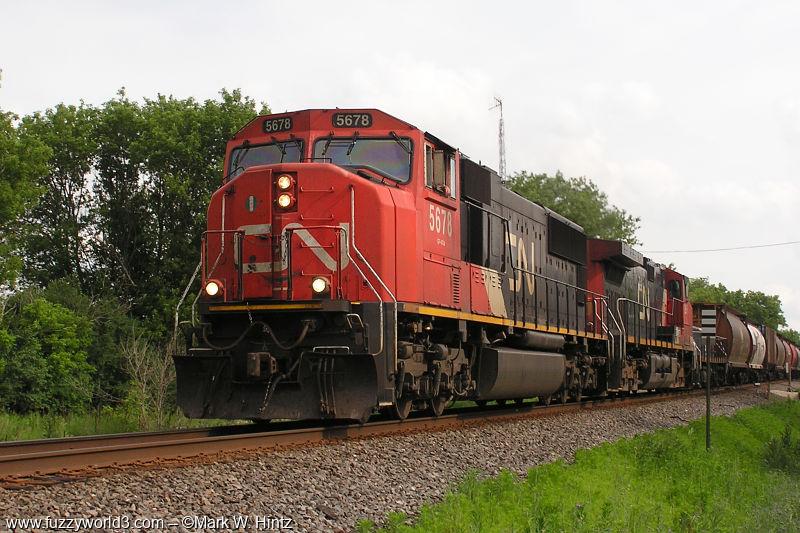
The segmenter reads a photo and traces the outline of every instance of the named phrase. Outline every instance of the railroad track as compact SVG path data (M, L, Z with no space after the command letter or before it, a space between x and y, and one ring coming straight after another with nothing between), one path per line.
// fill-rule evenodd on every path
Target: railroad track
M465 407L450 410L440 417L415 416L402 421L379 419L363 424L324 424L304 422L275 422L266 426L248 425L142 433L135 433L0 443L0 484L7 488L23 484L48 484L89 477L110 469L152 466L177 461L195 460L200 457L212 457L230 452L265 451L294 446L305 446L346 439L371 437L418 431L429 431L449 429L499 421L561 414L594 409L607 409L702 395L704 390L650 393L615 398L589 399L581 402L544 406L531 403L511 406ZM740 387L724 387L713 390L714 395Z

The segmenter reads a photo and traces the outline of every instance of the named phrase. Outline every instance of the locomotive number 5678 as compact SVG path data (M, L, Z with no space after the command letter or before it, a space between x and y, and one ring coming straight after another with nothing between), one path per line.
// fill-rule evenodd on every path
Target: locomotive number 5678
M429 230L437 233L451 237L452 235L452 212L429 203Z

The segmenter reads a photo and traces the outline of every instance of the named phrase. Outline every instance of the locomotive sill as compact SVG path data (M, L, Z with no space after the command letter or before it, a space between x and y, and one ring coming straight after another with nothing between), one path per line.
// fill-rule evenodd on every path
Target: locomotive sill
M203 306L207 312L237 312L260 311L300 311L317 310L322 311L345 312L351 311L351 303L343 300L316 300L314 301L308 301L264 303L251 303L247 302L237 303L213 304L206 304Z
M434 203L446 208L453 210L457 210L457 199L446 197L439 194L426 187L425 190L424 198Z

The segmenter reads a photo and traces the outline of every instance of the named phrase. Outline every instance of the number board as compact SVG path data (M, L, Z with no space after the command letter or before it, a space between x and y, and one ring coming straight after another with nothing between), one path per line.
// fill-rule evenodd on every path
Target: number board
M291 130L293 125L291 117L280 117L282 118L265 119L263 125L263 129L265 133L273 133Z
M334 113L332 119L332 126L339 128L352 128L359 127L368 128L372 126L373 122L371 114L367 113Z

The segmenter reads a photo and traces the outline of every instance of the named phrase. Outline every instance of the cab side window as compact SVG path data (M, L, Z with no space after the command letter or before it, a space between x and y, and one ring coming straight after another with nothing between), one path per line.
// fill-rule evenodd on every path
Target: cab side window
M433 155L434 151L432 146L426 144L425 149L425 185L428 187L433 188L433 177L434 173L433 168Z
M451 198L455 198L455 192L457 180L455 155L441 150L436 150L430 145L425 145L425 185L438 193Z
M455 156L451 153L448 158L448 177L449 195L451 198L455 198L456 192L456 176L457 178L456 163Z
M678 300L682 299L682 290L680 282L677 280L673 280L669 283L670 297Z

